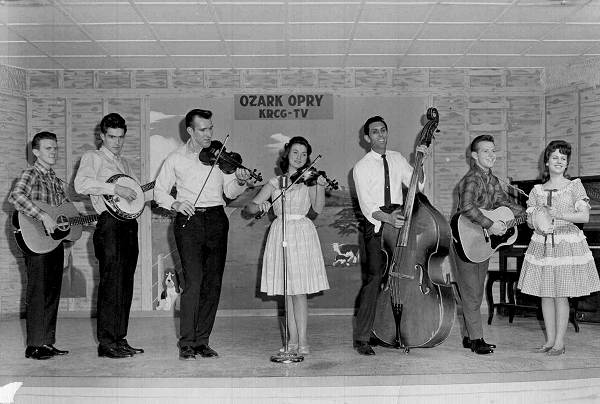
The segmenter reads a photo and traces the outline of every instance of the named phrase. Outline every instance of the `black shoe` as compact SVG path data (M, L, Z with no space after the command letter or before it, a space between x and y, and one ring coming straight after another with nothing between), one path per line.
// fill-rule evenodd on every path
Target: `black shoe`
M471 341L469 337L465 336L464 338L463 336L462 344L463 348L470 349L471 347Z
M40 347L32 346L28 346L25 351L25 357L37 360L44 360L52 358L54 355L50 349L45 346L38 346Z
M481 339L483 338L475 340L471 340L471 351L481 355L486 354L490 354L494 352L492 348L486 345L484 345L485 343L483 339Z
M494 349L497 347L495 346L497 345L493 344L486 343L484 339L482 338L483 345L488 347L492 349Z
M118 348L119 348L124 351L129 352L133 355L138 354L144 353L144 349L131 347L128 343L126 339L122 339L124 340L120 340L117 344Z
M62 350L58 349L52 345L44 345L45 348L49 349L52 353L52 354L56 356L60 356L68 354L70 352L67 350Z
M189 346L185 346L180 348L179 355L179 359L182 360L194 360L196 359L195 354L195 350L193 347Z
M193 348L195 353L200 355L203 357L218 357L218 353L207 345L204 344Z
M375 352L369 344L368 342L362 341L355 341L354 346L355 349L359 354L368 356L373 355L375 355Z
M118 347L109 347L101 345L98 348L98 356L101 357L114 358L112 359L126 358L134 355L127 351L123 350Z

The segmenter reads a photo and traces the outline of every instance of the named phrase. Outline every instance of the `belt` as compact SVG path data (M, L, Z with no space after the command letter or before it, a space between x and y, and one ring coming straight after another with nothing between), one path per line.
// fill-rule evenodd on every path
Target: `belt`
M195 213L204 213L223 209L223 206L221 205L216 205L218 206L202 207L195 207Z

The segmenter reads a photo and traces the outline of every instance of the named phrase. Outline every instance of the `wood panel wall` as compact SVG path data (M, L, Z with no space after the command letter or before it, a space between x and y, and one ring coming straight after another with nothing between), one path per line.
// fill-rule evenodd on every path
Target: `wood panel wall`
M83 152L94 147L94 130L104 113L116 111L124 115L129 127L126 148L127 154L143 181L148 157L146 152L147 101L153 97L230 96L241 91L279 92L290 91L326 91L338 96L428 95L431 105L437 107L440 113L440 132L434 144L433 158L428 161L427 171L434 174L427 192L435 206L449 217L455 205L453 190L458 180L468 169L467 148L472 138L482 133L491 133L496 137L499 153L496 174L515 179L528 179L537 177L537 155L544 146L544 106L543 69L377 69L205 70L89 71L26 71L26 88L31 109L30 128L53 128L65 143L65 158L60 167L66 179L70 182ZM92 311L95 299L94 292L97 270L88 231L73 249L73 265L87 281L86 286L72 292L78 294L61 306L61 310ZM141 222L141 257L136 277L136 293L133 310L152 310L152 267L141 259L150 255L150 217L144 213ZM31 132L26 133L23 127L15 141L23 145ZM18 310L17 306L6 306L0 306L0 314ZM84 199L79 202L82 209L89 209ZM23 112L18 120L26 120ZM10 172L10 179L18 173ZM1 190L7 195L6 187Z

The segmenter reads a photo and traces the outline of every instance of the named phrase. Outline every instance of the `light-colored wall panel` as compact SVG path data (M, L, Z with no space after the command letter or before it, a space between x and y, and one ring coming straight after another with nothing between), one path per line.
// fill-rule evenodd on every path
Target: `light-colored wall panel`
M63 85L65 89L92 89L94 85L94 72L91 70L65 70L63 76Z

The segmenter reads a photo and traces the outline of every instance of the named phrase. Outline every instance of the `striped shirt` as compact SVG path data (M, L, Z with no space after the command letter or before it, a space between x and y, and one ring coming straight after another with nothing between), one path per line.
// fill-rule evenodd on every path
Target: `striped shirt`
M17 210L29 216L42 220L42 215L43 211L35 205L34 201L41 201L53 206L58 206L68 200L62 181L55 174L52 168L47 169L40 162L36 160L35 164L24 170L10 193L8 200Z
M523 213L524 209L521 205L512 202L507 194L502 188L498 179L491 171L485 172L482 168L475 164L465 176L460 181L457 186L459 202L457 211L463 214L473 222L487 229L493 225L493 221L488 218L481 212L481 208L491 210L501 206L509 207L515 216Z

